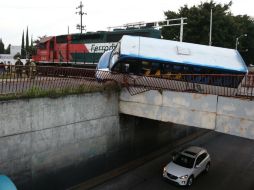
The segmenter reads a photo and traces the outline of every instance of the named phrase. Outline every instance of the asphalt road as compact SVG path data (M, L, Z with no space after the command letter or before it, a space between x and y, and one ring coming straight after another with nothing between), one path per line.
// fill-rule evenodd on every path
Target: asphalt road
M237 137L213 132L211 132L187 144L187 146L192 145L198 145L206 148L210 154L212 159L211 166L209 173L200 175L194 182L193 186L189 189L198 190L254 190L254 141ZM135 169L113 179L103 184L92 189L93 190L162 190L187 189L167 182L162 179L162 169L171 159L170 153L167 153Z

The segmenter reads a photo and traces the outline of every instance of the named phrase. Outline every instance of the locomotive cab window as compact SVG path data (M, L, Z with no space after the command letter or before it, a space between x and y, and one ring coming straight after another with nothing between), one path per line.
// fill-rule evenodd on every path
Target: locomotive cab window
M50 49L54 49L54 41L52 39L50 42Z
M67 43L67 36L57 36L56 39L56 43Z
M40 43L39 45L39 49L46 49L47 45L46 43Z

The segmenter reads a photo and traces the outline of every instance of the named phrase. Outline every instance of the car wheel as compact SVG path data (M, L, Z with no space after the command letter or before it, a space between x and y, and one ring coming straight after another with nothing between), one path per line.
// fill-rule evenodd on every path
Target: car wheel
M191 186L193 184L194 178L193 176L190 176L187 182L187 186Z
M207 164L204 171L206 172L204 173L208 173L210 168L210 162L208 163Z

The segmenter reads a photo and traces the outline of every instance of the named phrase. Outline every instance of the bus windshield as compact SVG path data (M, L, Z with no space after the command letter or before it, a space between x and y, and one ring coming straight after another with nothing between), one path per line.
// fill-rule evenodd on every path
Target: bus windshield
M120 51L120 42L119 42L116 47L112 52L110 60L110 68L112 68L118 60L119 59Z
M109 61L112 51L108 51L104 53L101 57L97 66L98 69L105 69L109 67Z

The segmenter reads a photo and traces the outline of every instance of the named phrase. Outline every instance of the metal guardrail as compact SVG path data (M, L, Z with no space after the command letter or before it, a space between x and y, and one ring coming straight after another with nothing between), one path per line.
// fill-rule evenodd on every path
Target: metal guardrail
M116 81L126 87L129 91L131 95L134 95L145 91L152 90L168 90L182 92L189 92L207 94L211 94L223 96L237 97L244 98L248 98L252 99L254 95L254 75L242 75L220 74L165 74L144 76L130 75L116 73L112 73L101 71L97 71L96 77L101 80L112 80Z
M72 68L59 67L27 66L15 66L11 65L11 66L0 67L0 95L20 95L25 94L31 92L36 93L48 91L61 91L72 90L82 88L88 91L102 86L102 83L96 82L95 77L95 70Z
M150 90L169 90L181 92L188 92L219 95L252 99L254 95L254 74L245 75L214 74L166 74L142 76L103 71L97 71L94 69L90 69L67 67L35 66L37 67L27 66L6 66L4 67L0 67L0 95L17 94L25 93L32 89L35 90L56 90L73 89L83 87L90 89L103 86L105 81L115 81L123 87L126 87L129 91L131 95L133 95Z

